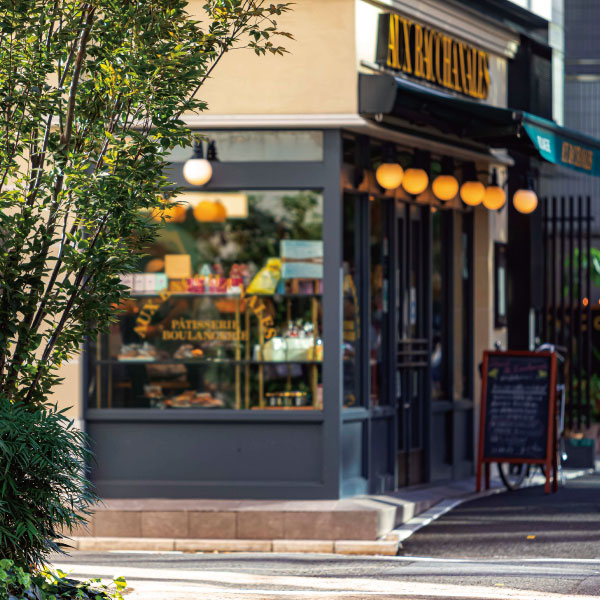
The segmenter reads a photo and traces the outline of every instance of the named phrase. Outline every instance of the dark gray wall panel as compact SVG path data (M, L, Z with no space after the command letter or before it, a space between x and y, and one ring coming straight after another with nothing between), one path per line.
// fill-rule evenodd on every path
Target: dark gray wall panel
M316 489L322 487L322 425L293 423L212 423L100 421L88 423L88 432L94 441L94 450L101 459L92 469L91 476L102 497L264 497L264 489L281 489L279 497L308 497L306 492L298 491L303 485Z
M344 422L342 428L342 476L343 480L347 480L355 478L366 478L364 459L365 454L364 443L364 429L366 425L366 421L358 421L354 422Z

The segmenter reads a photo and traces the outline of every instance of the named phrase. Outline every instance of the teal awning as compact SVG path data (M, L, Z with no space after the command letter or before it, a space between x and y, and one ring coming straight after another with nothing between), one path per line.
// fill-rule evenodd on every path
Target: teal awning
M528 113L522 113L522 127L542 158L552 163L557 164L592 175L600 176L600 142L597 140L560 126L551 121L537 117Z
M366 116L378 115L380 120L392 127L397 126L399 122L408 122L413 127L432 127L444 134L459 138L467 143L473 142L490 147L503 148L541 157L547 161L585 173L600 176L600 140L558 125L552 121L523 111L496 107L462 98L391 75L371 75L361 74L359 85L359 111Z

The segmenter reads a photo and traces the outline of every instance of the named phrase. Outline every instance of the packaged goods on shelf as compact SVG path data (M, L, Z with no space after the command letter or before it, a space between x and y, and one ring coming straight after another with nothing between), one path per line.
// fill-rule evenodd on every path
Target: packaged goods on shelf
M165 270L166 274L169 279L187 279L192 277L192 271L191 256L188 254L165 254Z
M133 274L129 273L127 274L121 274L120 277L120 282L131 290L133 289Z
M323 275L323 242L311 240L280 240L281 270L281 275L283 279L322 279Z
M168 286L168 279L165 273L136 273L131 276L131 288L133 293L138 294L153 294L165 290Z
M265 266L260 269L251 282L247 290L247 294L263 294L265 295L274 294L277 288L277 285L281 277L281 260L278 258L269 258Z

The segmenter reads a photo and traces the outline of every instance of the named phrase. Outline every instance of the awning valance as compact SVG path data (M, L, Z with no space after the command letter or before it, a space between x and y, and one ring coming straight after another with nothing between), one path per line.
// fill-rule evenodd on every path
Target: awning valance
M540 157L552 163L568 167L588 174L600 176L600 140L560 126L551 121L523 111L496 107L461 98L390 75L374 75L360 74L359 111L366 116L376 116L393 127L395 121L404 121L413 125L433 127L443 133L496 148L505 148Z

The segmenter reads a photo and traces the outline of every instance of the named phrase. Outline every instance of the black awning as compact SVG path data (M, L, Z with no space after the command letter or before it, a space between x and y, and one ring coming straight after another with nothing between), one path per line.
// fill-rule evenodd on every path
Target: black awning
M390 75L374 75L360 74L359 87L359 112L365 116L381 116L384 121L403 120L415 126L430 126L444 134L496 148L505 148L540 157L552 163L561 165L586 173L600 176L600 140L560 126L552 121L521 111L496 107L461 98Z

